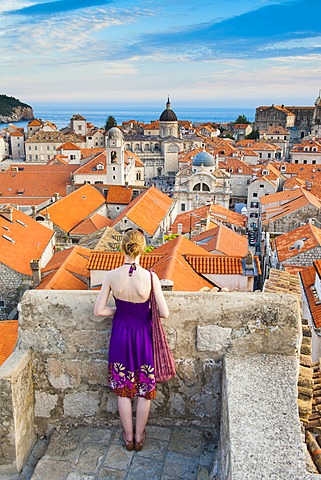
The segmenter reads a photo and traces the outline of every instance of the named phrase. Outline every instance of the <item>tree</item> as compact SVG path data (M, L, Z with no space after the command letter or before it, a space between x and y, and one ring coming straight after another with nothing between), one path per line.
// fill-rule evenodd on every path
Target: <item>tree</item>
M238 116L234 123L237 124L249 124L251 123L244 114Z
M112 116L108 116L107 121L106 119L105 130L107 131L113 127L115 127L117 126L117 122L115 118Z
M260 135L259 134L259 130L253 130L250 134L246 135L245 139L253 139L257 140L258 139Z

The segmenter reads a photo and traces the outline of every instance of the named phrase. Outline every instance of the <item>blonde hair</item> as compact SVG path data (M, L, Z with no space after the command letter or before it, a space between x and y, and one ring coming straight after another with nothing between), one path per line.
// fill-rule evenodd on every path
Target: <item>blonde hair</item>
M144 252L146 245L146 241L144 235L138 230L130 230L124 234L122 241L122 248L127 255L134 259L139 255Z

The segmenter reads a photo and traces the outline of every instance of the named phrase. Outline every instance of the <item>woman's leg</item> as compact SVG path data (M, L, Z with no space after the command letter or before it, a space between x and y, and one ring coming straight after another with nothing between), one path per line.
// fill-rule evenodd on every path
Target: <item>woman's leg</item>
M136 428L135 437L137 442L141 442L143 440L145 428L147 423L150 410L151 402L151 400L148 400L142 397L138 397L137 401L136 414Z
M133 430L132 407L132 402L130 398L124 397L118 397L118 407L123 429L125 433L126 438L128 441L132 441L133 437Z

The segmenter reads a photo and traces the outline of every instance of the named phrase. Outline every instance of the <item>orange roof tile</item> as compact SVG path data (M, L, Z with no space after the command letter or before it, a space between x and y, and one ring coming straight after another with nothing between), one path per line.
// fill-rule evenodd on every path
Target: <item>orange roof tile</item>
M81 174L99 175L107 173L106 172L106 153L105 151L103 152L95 155L95 157L91 159L79 167L75 170L74 175ZM99 169L97 169L97 165L103 165L103 168Z
M55 149L58 150L80 150L82 149L73 143L71 142L68 142L64 143Z
M115 225L122 219L126 217L149 235L153 235L166 215L174 201L155 187L150 187L149 189L142 193L128 204L111 226Z
M247 216L232 211L227 209L220 205L216 204L211 204L209 212L211 220L220 222L227 223L241 227L245 227L247 223Z
M101 147L102 148L81 148L81 158L85 158L90 157L97 154L104 152L105 152L105 148Z
M234 174L252 175L253 171L251 166L246 163L238 158L234 157L227 157L224 161L220 161L219 164L219 168L226 169L227 172Z
M18 320L9 320L7 321L0 321L0 366L7 360L14 350L18 339Z
M123 265L124 261L124 252L102 252L92 251L87 265L88 270L104 270L108 271L119 267ZM140 265L144 268L148 269L153 267L156 262L160 260L163 256L163 254L146 253L141 255L140 260Z
M70 235L87 235L100 230L106 227L111 225L112 220L102 215L95 213L88 218L78 224L75 228L70 231Z
M42 276L43 278L37 289L68 290L87 290L88 286L89 270L87 269L87 265L91 250L78 246L76 246L71 248L55 253L52 258L42 270Z
M186 255L186 259L190 264L198 273L205 274L215 274L242 275L243 272L242 259L241 257L230 257L219 255Z
M40 213L44 214L48 213L52 222L66 232L70 232L73 228L94 212L105 203L105 198L99 191L90 185L86 184L68 195L42 210Z
M0 214L0 262L13 270L26 275L31 276L30 261L36 258L40 258L46 248L54 235L53 230L49 229L22 212L12 207L12 223Z
M224 225L219 225L214 228L207 230L199 235L193 237L193 241L208 252L231 256L238 256L245 257L248 251L248 238L244 235L240 235Z
M210 209L210 205L206 205L187 212L182 213L177 215L175 219L170 228L173 233L178 233L178 224L182 224L182 234L187 233L194 229L196 223L200 222L202 220L206 220Z
M40 120L35 119L31 121L28 124L28 126L42 126L42 122L38 121Z
M78 165L44 165L24 164L12 164L10 168L0 173L0 191L2 196L7 197L43 197L47 199L53 197L56 192L61 196L66 196L66 186L71 180L71 175L76 169ZM24 190L23 196L17 193L20 189ZM29 204L33 204L31 201Z
M119 185L111 185L108 190L106 201L107 204L123 204L127 205L130 203L132 196L132 187L127 187Z
M275 240L275 245L279 261L282 262L288 259L296 256L304 252L308 251L321 245L321 230L315 226L310 224L306 224L291 231L278 236Z
M314 288L316 271L315 266L311 266L304 269L299 273L302 283L305 294L307 299L309 308L314 324L316 328L321 328L321 303L319 298Z

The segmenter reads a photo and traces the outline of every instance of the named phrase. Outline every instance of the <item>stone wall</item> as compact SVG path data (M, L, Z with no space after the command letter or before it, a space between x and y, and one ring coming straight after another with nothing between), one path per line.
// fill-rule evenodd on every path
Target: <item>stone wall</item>
M151 421L163 422L194 423L219 427L220 419L222 358L227 353L234 355L257 353L293 355L297 352L300 332L296 300L286 295L234 293L193 293L171 292L166 294L171 314L169 319L164 324L177 364L177 377L168 383L158 387L157 399L153 403ZM21 305L19 342L20 348L32 351L34 374L36 430L40 435L57 423L65 422L107 423L118 419L115 395L106 387L107 373L107 352L112 320L93 316L93 307L97 293L88 291L33 291L25 292Z
M9 359L0 367L0 398L1 402L0 415L0 478L2 473L12 473L20 471L26 460L36 439L34 431L34 401L33 390L31 353L23 351L18 351L13 353Z
M318 223L321 222L321 214L320 210L312 205L308 205L292 212L276 220L271 220L263 225L263 230L271 232L279 232L286 233L301 226L304 223L308 223L310 218L315 218Z
M5 308L0 310L0 319L7 319L9 314L17 305L19 301L23 291L30 286L31 282L31 277L20 273L10 268L6 265L0 262L0 300L3 300L5 303Z
M314 261L320 259L321 259L321 247L319 246L301 253L282 262L282 265L293 265L308 266L312 266Z

